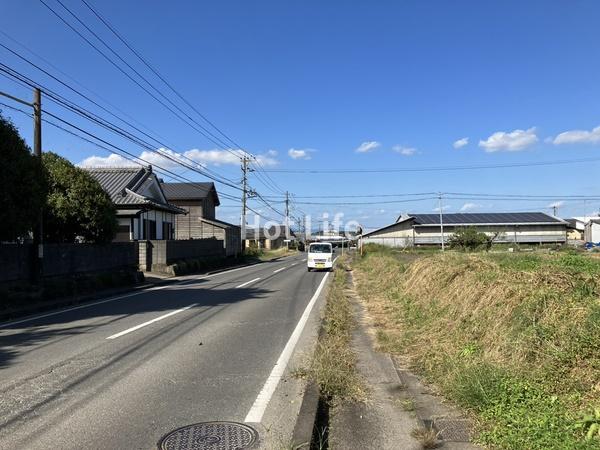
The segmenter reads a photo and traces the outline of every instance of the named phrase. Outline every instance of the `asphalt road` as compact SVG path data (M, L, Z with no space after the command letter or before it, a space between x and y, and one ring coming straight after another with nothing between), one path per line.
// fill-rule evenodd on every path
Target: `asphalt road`
M289 342L307 310L317 299L316 295L325 273L307 273L304 253L296 256L209 276L187 276L177 283L106 299L88 305L31 319L0 324L0 448L22 449L151 449L166 432L191 423L222 420L259 422L264 412L268 414L270 394L274 369L289 350Z

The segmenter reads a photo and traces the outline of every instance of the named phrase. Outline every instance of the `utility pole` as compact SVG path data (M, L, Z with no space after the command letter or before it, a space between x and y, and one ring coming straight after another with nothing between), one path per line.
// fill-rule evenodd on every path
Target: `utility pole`
M39 88L35 88L33 97L34 141L34 154L38 159L39 164L42 165L42 127L41 116L42 112L41 103L41 91ZM44 255L43 242L43 211L40 209L38 216L38 223L33 233L35 251L37 252L35 277L36 275L41 281L43 273L43 259Z
M242 158L242 163L241 167L242 171L242 185L243 189L242 196L241 226L241 253L243 256L245 252L246 230L246 220L247 198L247 179L249 159L245 154Z
M438 195L439 203L439 209L440 221L441 241L441 248L442 252L445 251L444 237L443 216L442 194L440 191Z
M557 205L553 205L552 207L553 211L553 216L557 217L558 206Z
M286 237L285 235L286 240L290 240L289 223L289 193L290 192L286 191L285 196L285 229Z
M34 156L38 158L38 164L42 164L41 158L42 154L42 132L41 115L42 111L41 106L41 90L38 88L34 88L33 95L33 103L27 101L11 95L7 93L0 91L0 95L22 104L33 108L34 129L33 130ZM34 268L32 274L34 280L41 280L42 276L43 262L43 226L42 228L43 211L39 210L38 223L34 226L33 233L33 254L32 260Z

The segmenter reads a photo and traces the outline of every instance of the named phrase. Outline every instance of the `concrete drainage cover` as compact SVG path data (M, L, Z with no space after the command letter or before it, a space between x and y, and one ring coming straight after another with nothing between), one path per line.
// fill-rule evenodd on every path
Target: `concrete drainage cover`
M250 448L255 444L258 438L258 433L252 428L243 424L232 422L206 422L185 426L177 429L167 434L159 442L157 447L161 450L238 450Z
M461 442L470 442L469 420L461 419L439 418L434 420L434 426L437 431L439 431L441 438L446 441Z

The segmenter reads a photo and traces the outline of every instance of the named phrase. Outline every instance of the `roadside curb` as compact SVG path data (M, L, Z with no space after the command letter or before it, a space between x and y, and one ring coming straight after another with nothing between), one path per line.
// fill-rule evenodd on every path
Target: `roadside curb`
M318 385L310 380L306 387L302 403L292 435L292 444L294 449L310 448L312 440L318 408L320 396Z

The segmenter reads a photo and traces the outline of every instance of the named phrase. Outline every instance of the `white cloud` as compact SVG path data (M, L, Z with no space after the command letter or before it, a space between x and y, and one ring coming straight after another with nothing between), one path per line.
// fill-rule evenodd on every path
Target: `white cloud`
M382 145L380 144L382 143L375 141L366 141L360 144L360 146L356 148L355 152L360 153L365 153L373 151Z
M524 130L518 129L511 132L505 132L501 131L493 133L487 140L479 140L479 146L485 149L486 152L490 153L500 151L520 151L525 149L536 143L538 140L535 127Z
M552 142L556 145L566 144L570 144L591 143L591 144L600 143L600 126L594 128L590 131L584 130L572 130L561 133L555 137Z
M454 149L459 149L464 147L469 144L469 139L468 137L464 137L455 141L453 144Z
M97 156L93 155L85 159L78 164L78 166L83 167L135 167L138 165L133 162L119 155L115 154L111 154L106 157Z
M300 159L308 160L312 158L311 157L310 153L316 151L312 149L296 149L292 148L288 150L288 156L295 160Z
M139 156L141 164L149 164L158 166L168 169L172 169L180 166L177 161L181 161L184 165L193 166L195 162L199 168L210 164L215 166L224 165L239 165L241 156L245 153L240 150L205 150L193 149L180 154L168 149L160 148L155 151L143 151ZM116 154L112 154L106 157L94 156L88 157L78 164L79 166L86 167L136 167L135 163L124 158ZM278 164L276 157L278 153L274 150L270 150L262 154L255 155L258 162L263 166L273 166Z
M211 150L205 150L193 149L183 153L186 157L202 165L208 165L210 164L215 166L224 165L240 165L240 159L245 153L241 150L219 150L215 149ZM256 159L262 166L273 166L278 164L276 157L278 153L274 150L270 150L265 153L256 155Z
M386 212L385 209L381 209L379 210L378 211L379 214L384 214Z
M171 169L175 168L179 165L177 161L178 161L189 166L193 166L193 163L182 156L171 150L162 148L158 148L156 152L150 151L144 151L140 154L139 158L143 160L143 164L149 164L162 167L162 168ZM198 164L199 166L203 166L203 164ZM166 155L164 157L160 154Z
M564 206L565 202L563 201L558 201L551 203L546 207L551 208L558 208Z
M466 212L475 209L480 208L481 205L474 203L466 203L460 208L460 212Z
M445 205L443 206L442 207L442 211L445 211L451 208L451 206L449 205ZM440 209L439 207L436 207L432 210L439 213Z
M269 150L264 154L260 154L256 155L256 158L259 163L264 166L274 166L278 164L279 163L276 157L278 154L278 152L274 150Z
M400 145L396 145L392 147L392 150L404 156L413 156L417 151L417 149L413 147L405 147Z

